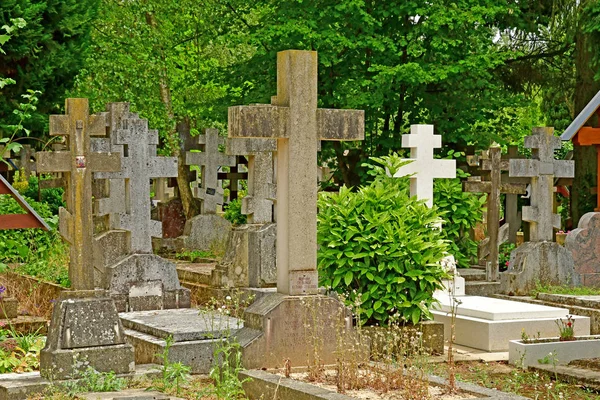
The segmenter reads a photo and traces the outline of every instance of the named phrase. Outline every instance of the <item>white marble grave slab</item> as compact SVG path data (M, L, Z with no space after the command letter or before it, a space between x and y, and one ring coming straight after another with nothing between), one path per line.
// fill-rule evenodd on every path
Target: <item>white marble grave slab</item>
M456 298L462 302L457 309L457 315L493 321L516 320L535 319L554 318L552 319L565 318L569 313L568 309L519 302L479 296L461 296ZM435 310L448 313L451 311L451 300L447 294L435 295L441 304L434 306Z

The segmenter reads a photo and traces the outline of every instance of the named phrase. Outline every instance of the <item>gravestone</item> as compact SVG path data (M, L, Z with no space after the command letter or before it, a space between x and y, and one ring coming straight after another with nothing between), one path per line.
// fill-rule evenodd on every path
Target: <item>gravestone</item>
M277 53L277 96L273 97L271 105L229 107L228 130L229 138L264 138L277 139L277 276L277 293L263 296L247 309L244 316L245 328L263 331L260 336L243 347L243 360L246 368L281 366L283 358L289 358L293 365L304 365L310 346L310 331L321 339L322 347L320 356L323 363L335 362L335 325L344 323L345 313L339 300L323 296L305 296L318 293L316 224L317 206L317 153L319 140L361 140L364 136L364 112L355 110L317 109L317 52L290 50ZM351 330L346 322L346 333Z
M505 293L517 295L526 295L539 284L558 285L580 285L580 277L575 271L573 259L568 250L552 241L554 228L560 228L560 216L553 213L554 179L558 177L568 178L574 176L574 161L554 160L554 151L561 148L561 140L553 135L553 128L533 128L532 135L525 137L525 147L532 149L532 159L510 159L509 172L510 177L526 177L531 179L530 206L523 207L523 220L529 222L530 234L530 241L513 250L510 257L508 270L501 274L501 290Z
M570 252L573 258L575 271L581 276L581 282L583 286L600 287L600 212L590 212L583 215L579 221L577 228L568 233L565 242L565 246Z
M242 214L247 215L247 224L233 228L228 241L228 245L223 258L213 273L213 281L216 285L224 287L266 287L275 285L277 281L276 258L276 226L273 222L273 203L275 196L273 154L277 149L276 139L245 138L228 138L226 142L226 154L231 155L242 155L248 158L248 193L242 200Z
M100 153L90 151L90 137L106 135L105 115L89 115L88 99L66 99L66 115L50 115L50 136L64 136L68 144L68 151L37 153L37 171L41 173L48 172L63 172L66 177L66 208L60 208L60 233L70 245L70 255L69 274L72 290L63 292L54 307L46 344L40 355L40 372L42 377L49 379L64 379L73 375L78 367L82 369L89 365L100 372L131 373L134 369L134 356L133 347L125 342L124 331L113 300L103 290L94 290L94 279L92 253L93 226L92 217L92 171L108 172L117 171L121 168L119 154Z
M410 175L410 192L411 196L415 196L420 200L425 200L428 207L433 207L433 179L438 178L456 178L456 160L434 159L434 148L441 148L442 142L441 135L434 135L434 129L433 125L411 125L411 133L407 135L402 135L402 147L411 148L411 154L410 163L399 168L394 175L394 177L401 177Z
M498 261L500 244L504 243L508 238L508 232L509 226L506 222L501 228L500 225L501 201L500 197L501 193L520 194L525 193L526 188L524 184L520 184L502 183L501 178L502 170L507 171L509 166L507 161L501 159L501 149L497 144L488 149L487 156L481 160L480 165L481 172L489 172L489 180L485 181L480 180L468 180L463 183L463 190L469 192L487 193L487 228L488 236L485 244L488 250L486 261L487 277L489 281L495 281L499 279L499 270Z
M195 250L219 252L223 251L226 247L228 237L232 224L217 213L217 207L223 204L223 196L218 177L219 169L224 166L234 166L236 161L235 156L227 156L219 151L219 146L224 146L224 138L220 137L217 129L205 129L204 134L200 135L197 139L201 152L186 152L186 165L199 165L201 172L201 182L194 190L194 197L201 199L201 214L187 221L184 230L184 238L183 243L185 248Z
M120 155L122 167L120 172L102 172L94 174L96 178L107 180L109 185L109 197L96 199L98 215L110 215L110 230L96 237L95 250L95 267L99 272L97 281L99 286L108 290L119 311L138 311L171 308L189 307L189 291L180 286L175 265L168 261L152 253L152 237L160 237L162 233L162 223L151 219L150 180L155 177L169 177L177 175L177 159L173 157L160 157L156 155L156 146L158 142L158 131L148 130L148 122L129 112L129 103L112 103L107 106L108 127L110 132L108 140L94 142L96 147L107 147L109 151Z

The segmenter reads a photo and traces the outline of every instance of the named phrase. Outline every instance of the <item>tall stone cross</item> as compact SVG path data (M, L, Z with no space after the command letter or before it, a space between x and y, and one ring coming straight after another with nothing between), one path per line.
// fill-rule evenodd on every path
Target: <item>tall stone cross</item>
M228 172L218 172L217 177L218 180L229 180L229 202L238 199L239 180L248 180L248 172L240 171L239 166L242 165L246 165L247 163L245 159L242 155L235 155L235 165L230 167Z
M49 131L51 136L66 136L68 151L48 152L40 152L36 153L38 173L61 172L65 174L66 187L65 192L67 208L60 208L59 213L61 234L70 245L70 257L69 276L74 290L94 290L94 280L92 250L93 231L92 208L92 172L104 172L119 171L121 167L120 156L117 154L90 152L90 136L104 136L106 132L106 119L104 115L89 115L88 99L71 98L66 100L66 115L50 115Z
M514 194L506 193L505 198L504 216L508 226L508 241L514 244L516 243L517 233L521 228L522 216L518 206L518 194ZM506 169L502 170L508 172L509 169L510 159L522 159L525 157L519 154L518 146L512 145L508 146L507 153L501 157L506 162ZM503 183L523 184L527 185L529 182L529 178L523 178L509 177L507 173L502 176Z
M274 175L273 154L277 149L277 142L275 139L247 138L228 138L226 142L226 153L232 155L245 155L248 159L248 193L242 200L242 214L247 215L249 224L264 224L273 222L273 203L276 191L274 181Z
M489 181L475 180L468 180L463 183L464 191L470 192L487 193L487 229L488 237L487 243L488 253L487 260L489 264L488 280L493 281L498 280L499 269L498 266L499 245L508 239L508 224L503 225L502 229L499 225L500 221L500 193L520 194L525 193L526 188L526 184L520 184L502 183L502 171L508 170L509 166L508 160L502 160L501 148L497 145L493 145L487 152L487 157L480 160L480 167L481 171L489 171Z
M206 129L204 134L198 136L198 143L200 145L202 152L186 152L186 165L196 165L200 166L201 172L201 183L195 189L194 196L202 200L201 211L202 214L215 214L217 205L222 204L223 200L218 187L218 171L221 166L234 166L236 161L234 156L227 156L219 151L219 146L224 144L224 138L218 136L218 129Z
M553 135L553 128L540 127L533 128L532 135L525 137L524 146L532 150L532 159L510 160L509 176L514 177L531 177L531 187L530 206L523 207L522 219L530 223L530 241L552 241L553 235L553 228L560 228L560 215L553 213L554 183L554 178L574 178L574 162L566 160L554 160L554 151L561 148L561 140Z
M434 129L433 125L411 125L411 133L406 135L402 135L402 147L411 149L410 160L412 162L399 168L394 175L394 177L401 177L410 175L410 192L411 196L415 196L420 200L425 200L428 207L432 207L433 203L433 179L438 178L456 178L456 160L434 159L434 148L441 148L442 144L441 135L434 135Z
M148 120L139 118L136 114L129 113L129 105L125 103L111 103L108 107L111 123L111 150L124 155L122 159L122 170L118 172L102 172L96 173L96 178L111 180L109 198L98 200L98 214L119 213L119 218L114 219L115 223L111 223L111 228L130 231L131 249L132 253L152 253L151 237L162 237L162 223L151 219L150 180L157 177L170 177L177 176L177 157L161 157L156 155L156 146L158 142L158 131L148 129ZM126 146L127 152L122 151Z
M289 50L277 54L277 95L272 100L272 106L238 106L229 108L228 123L230 138L277 138L277 208L277 289L279 293L292 295L313 294L317 292L317 207L317 153L319 140L362 140L364 136L364 111L355 110L317 109L317 52Z

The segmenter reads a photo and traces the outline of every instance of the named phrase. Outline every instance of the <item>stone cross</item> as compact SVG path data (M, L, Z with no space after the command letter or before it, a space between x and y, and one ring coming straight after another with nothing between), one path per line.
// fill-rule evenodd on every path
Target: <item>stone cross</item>
M206 129L204 134L198 136L198 143L200 145L202 152L186 152L186 165L198 165L201 169L201 183L195 189L195 197L202 199L201 214L215 214L217 205L224 203L222 197L219 193L218 186L218 171L221 166L234 166L236 161L234 156L227 156L219 151L219 146L224 144L224 138L218 136L218 129Z
M434 159L434 148L440 148L442 145L441 135L434 135L434 129L433 125L411 125L411 133L406 135L402 135L402 147L411 148L411 154L410 163L401 167L394 175L394 177L401 177L410 175L410 192L411 196L415 196L420 200L425 200L428 207L432 207L433 203L433 179L438 178L456 178L456 160Z
M499 227L501 207L500 194L505 193L518 194L525 193L526 185L522 184L501 183L501 174L503 170L508 170L509 165L508 160L501 160L501 149L498 145L494 145L487 151L487 157L482 159L480 162L481 171L489 171L489 181L475 180L469 180L463 183L464 191L482 193L487 193L487 226L489 254L487 258L489 264L488 280L493 281L497 281L499 272L498 265L499 247L501 243L507 239L508 225L504 224L503 229ZM501 230L505 230L506 234L501 239L500 234Z
M316 233L317 207L317 153L319 140L362 140L364 136L364 111L355 110L317 109L317 53L312 51L287 50L277 54L277 96L272 98L272 105L230 107L228 111L229 138L277 138L277 208L277 289L279 293L292 295L315 294L318 288L317 269L317 237Z
M120 172L96 173L96 178L107 179L111 182L110 187L110 198L98 199L98 214L103 215L111 213L118 213L119 217L111 221L111 228L130 231L131 249L132 253L152 253L152 237L162 237L162 223L151 219L150 180L157 177L170 177L177 176L177 157L161 157L156 155L156 146L158 142L158 131L148 129L148 121L128 112L130 106L126 103L112 103L107 107L111 116L111 130L110 141L112 151L122 154L122 168ZM126 145L126 156L123 150Z
M59 213L61 234L70 245L70 257L69 276L74 290L94 290L94 279L92 253L93 234L92 203L92 172L99 171L104 172L119 171L121 167L120 156L117 154L90 152L90 136L104 136L106 132L106 117L102 115L89 115L88 99L71 98L66 100L66 115L50 115L49 131L51 136L65 136L68 144L68 150L55 152L37 152L37 169L38 173L53 172L63 172L66 176L65 196L67 208L60 208Z
M507 240L511 243L516 243L517 233L521 227L522 215L518 207L518 194L513 194L507 193L505 196L505 205L504 212L505 220L508 225L508 236ZM508 171L509 159L523 159L524 157L518 153L518 146L510 145L508 148L507 154L501 157L506 160L507 166L503 171ZM528 178L523 178L509 177L508 174L503 174L502 178L504 183L509 183L528 184Z
M35 172L35 161L32 161L32 157L34 157L35 152L30 145L23 145L19 152L20 161L19 163L19 167L23 172L26 179L28 180L32 172Z
M242 155L235 155L235 165L230 167L228 172L220 172L216 175L218 180L229 180L229 201L232 201L238 198L239 180L248 180L248 172L240 171L239 168L240 165L246 165L247 163Z
M275 198L275 194L273 154L277 149L277 141L274 139L246 138L228 138L226 144L226 153L232 155L243 155L247 157L248 161L248 193L242 200L242 214L248 215L248 223L253 224L264 224L273 222L273 201Z
M553 228L560 228L560 215L553 213L554 183L554 177L570 178L574 177L574 162L566 160L554 160L554 151L561 148L561 140L553 135L553 128L539 127L533 129L533 134L525 138L524 144L526 148L532 149L532 159L510 160L509 176L514 177L526 177L531 178L531 187L530 206L523 207L522 219L530 223L530 241L552 241L553 233Z

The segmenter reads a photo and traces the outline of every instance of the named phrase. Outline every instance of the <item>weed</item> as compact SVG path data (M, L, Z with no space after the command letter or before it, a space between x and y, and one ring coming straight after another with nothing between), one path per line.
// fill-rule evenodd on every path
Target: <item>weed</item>
M99 372L89 365L87 368L79 372L73 376L73 380L66 381L58 385L60 390L72 397L79 393L92 392L103 392L120 391L127 387L127 380L124 378L117 377L113 371L105 373Z
M171 348L174 342L173 338L170 334L165 340L165 347L161 353L155 355L162 360L162 367L160 368L161 378L157 380L155 380L150 388L163 392L173 389L175 389L176 394L179 394L182 385L188 382L190 378L191 368L180 362L170 362L169 357L170 348Z

